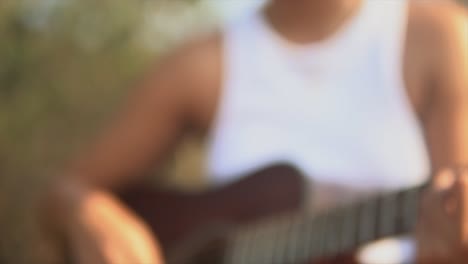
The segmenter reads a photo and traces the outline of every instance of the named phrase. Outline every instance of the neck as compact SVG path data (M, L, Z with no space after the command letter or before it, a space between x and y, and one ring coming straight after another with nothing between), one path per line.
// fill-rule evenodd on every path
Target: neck
M360 6L362 0L296 0L292 1L286 0L272 0L266 7L264 11L266 20L282 35L287 39L297 43L306 43L323 40L329 36L335 31L344 23L353 16Z
M407 233L413 231L418 219L418 210L420 197L426 186L422 186L410 188L400 191L382 195L341 208L336 208L319 215L311 215L307 212L286 214L276 218L266 219L238 231L232 238L228 251L227 263L303 263L307 261L321 259L349 252L361 245L388 236Z

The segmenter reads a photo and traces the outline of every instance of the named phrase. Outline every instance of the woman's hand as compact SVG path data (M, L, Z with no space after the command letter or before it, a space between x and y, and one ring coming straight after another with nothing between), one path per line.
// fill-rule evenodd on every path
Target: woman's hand
M55 189L45 203L45 208L42 219L46 221L44 226L51 238L58 247L63 248L64 242L67 247L65 254L67 258L71 258L72 263L83 264L163 264L162 255L157 242L144 222L135 215L110 193L100 190L86 188L83 184L67 179L59 184L59 187Z
M416 232L417 250L417 257L418 263L468 263L468 168L454 170L442 170L433 180L433 182L422 199L420 219Z
M88 195L80 206L75 217L68 224L67 229L73 258L79 263L86 264L96 263L97 264L126 264L130 263L137 264L158 264L163 263L157 244L146 225L126 208L122 205L110 194L103 192L95 192Z

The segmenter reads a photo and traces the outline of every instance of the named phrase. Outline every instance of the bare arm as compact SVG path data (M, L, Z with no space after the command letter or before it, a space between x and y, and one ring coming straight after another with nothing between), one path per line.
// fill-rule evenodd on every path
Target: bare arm
M96 141L92 148L77 159L64 174L54 189L52 197L47 203L52 221L71 244L74 257L79 263L160 263L160 255L157 250L157 245L144 223L117 200L109 191L135 180L135 175L140 175L152 166L159 165L164 161L180 137L191 128L200 128L200 105L204 103L202 86L207 84L206 80L216 79L216 73L211 70L213 56L216 52L212 40L191 44L168 56L150 70L142 82L136 88L124 108L111 125Z
M424 127L432 162L433 170L439 172L433 180L432 188L427 192L422 202L420 222L417 228L416 237L418 248L418 263L462 263L466 261L468 254L468 212L468 167L463 171L456 172L445 169L457 165L468 166L468 21L465 11L448 2L447 4L423 6L427 24L431 29L430 38L422 45L427 47L428 78L426 82L431 85L427 91L427 107L424 116Z
M118 113L115 119L107 129L100 135L91 149L85 151L81 157L73 163L68 173L96 186L109 187L117 187L129 181L133 181L135 176L152 166L160 164L184 131L188 119L186 98L188 90L184 83L185 76L182 68L177 68L179 63L171 57L153 67L145 78L132 93L123 110Z
M425 131L434 170L448 166L459 165L463 164L468 165L468 19L463 9L449 6L446 8L434 9L433 37L431 48L432 52L428 54L430 63L428 83L432 84L429 91L428 107L425 116Z

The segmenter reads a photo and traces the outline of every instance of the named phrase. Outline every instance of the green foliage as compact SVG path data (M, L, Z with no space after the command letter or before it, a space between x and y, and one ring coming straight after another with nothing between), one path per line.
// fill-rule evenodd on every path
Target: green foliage
M34 224L35 218L31 216L34 206L33 201L59 164L63 164L71 152L96 130L99 124L109 115L147 64L172 43L189 32L206 24L212 16L208 16L196 23L194 19L211 12L201 1L185 0L42 0L1 0L0 5L0 209L0 263L32 263L30 257L34 255L31 249L38 249Z
M30 163L40 151L43 158L42 146L36 146L40 142L48 142L49 148L58 143L57 136L77 132L72 128L78 124L77 119L93 111L97 104L105 103L111 92L125 84L130 76L142 62L143 52L132 47L133 30L139 22L138 5L131 5L126 1L105 1L24 1L9 5L6 16L2 16L1 27L0 59L2 63L0 70L0 118L1 150L5 152L0 155Z

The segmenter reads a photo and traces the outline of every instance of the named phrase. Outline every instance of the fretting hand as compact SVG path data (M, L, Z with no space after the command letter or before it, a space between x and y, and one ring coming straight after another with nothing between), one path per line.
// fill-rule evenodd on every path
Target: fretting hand
M421 202L419 223L416 230L417 254L417 263L464 263L468 262L468 167L464 168L450 169L443 170L435 176L430 186L424 195Z

